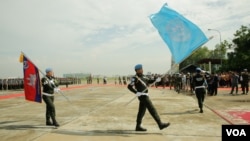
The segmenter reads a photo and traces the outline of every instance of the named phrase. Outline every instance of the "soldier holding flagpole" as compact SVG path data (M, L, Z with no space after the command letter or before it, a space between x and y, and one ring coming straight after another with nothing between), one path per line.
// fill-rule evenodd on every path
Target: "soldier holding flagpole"
M56 120L56 112L54 102L54 92L57 91L58 91L58 84L53 75L53 70L50 68L48 68L44 71L46 72L46 76L41 79L42 84L43 88L43 95L42 97L44 101L46 104L46 125L50 126L54 126L58 127L60 126ZM52 119L52 123L51 121Z
M148 90L147 86L151 83L152 83L156 80L151 80L143 74L142 64L139 64L135 66L136 75L134 77L133 76L129 85L127 86L129 90L135 94L138 98L140 102L139 103L139 109L136 122L137 122L136 126L135 131L147 131L147 129L146 129L141 126L142 120L145 114L146 110L147 108L148 110L156 122L157 122L158 126L160 129L161 130L168 127L171 124L169 123L163 123L160 118L155 108L150 99L148 94Z

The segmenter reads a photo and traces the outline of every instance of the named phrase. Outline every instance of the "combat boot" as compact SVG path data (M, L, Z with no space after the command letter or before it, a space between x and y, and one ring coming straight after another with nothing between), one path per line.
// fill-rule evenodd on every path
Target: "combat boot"
M52 124L56 127L59 127L60 125L56 122Z
M203 113L203 109L201 107L200 109L200 113Z
M147 131L147 129L142 127L141 125L136 125L136 127L135 131Z
M169 121L168 123L162 123L158 125L160 130L161 130L168 127L170 125Z
M57 127L59 127L60 126L56 120L55 117L52 117L53 125Z
M50 122L52 121L46 121L46 125L48 126L52 126L54 125Z
M53 125L50 120L50 117L46 117L46 125L49 126L53 126Z
M160 118L158 114L157 114L155 110L155 114L151 114L153 115L153 117L157 123L160 130L161 130L168 127L170 125L169 121L168 123L162 123Z

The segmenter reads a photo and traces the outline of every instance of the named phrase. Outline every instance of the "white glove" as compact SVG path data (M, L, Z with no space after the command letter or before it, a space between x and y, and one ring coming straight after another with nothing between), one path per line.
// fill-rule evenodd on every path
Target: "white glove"
M148 93L137 92L136 95L138 97L144 95L148 96Z
M156 82L160 82L161 80L161 78L159 76L156 80Z
M53 85L54 85L54 81L52 80L50 80L49 83Z
M59 93L60 89L61 88L56 87L55 89L54 87L54 92Z
M138 92L136 94L137 97L141 96L141 94L142 93Z

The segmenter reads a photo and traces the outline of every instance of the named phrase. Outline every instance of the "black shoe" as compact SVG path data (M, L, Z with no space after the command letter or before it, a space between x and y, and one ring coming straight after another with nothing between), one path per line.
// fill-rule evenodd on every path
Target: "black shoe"
M136 131L146 131L148 130L140 126L136 126L135 132Z
M45 123L47 124L45 125L50 126L55 126L49 121Z
M160 130L161 130L168 127L170 124L171 123L161 123L163 124L159 125Z
M56 122L52 124L54 125L53 126L57 127L61 126Z
M200 113L203 113L203 110L201 108Z

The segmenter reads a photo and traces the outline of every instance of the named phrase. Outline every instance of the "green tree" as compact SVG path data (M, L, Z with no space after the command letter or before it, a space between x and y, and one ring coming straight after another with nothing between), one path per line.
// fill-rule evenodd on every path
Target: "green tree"
M182 68L186 66L191 64L199 66L198 65L198 63L197 62L202 59L204 58L208 58L212 57L212 53L213 55L212 51L211 51L205 46L203 47L201 47L195 51L186 59L180 64L180 68Z
M226 66L223 68L229 70L242 71L242 69L247 68L249 71L250 67L250 28L246 26L241 26L239 30L238 29L234 35L235 36L233 40L231 41L234 43L230 44L227 44L227 47L230 48L234 48L234 51L230 52L227 54L228 58L226 62L225 61Z
M205 58L210 59L208 58L215 59L220 59L221 61L221 66L218 71L232 71L230 70L237 71L241 71L246 68L246 69L250 70L250 27L248 26L241 26L239 30L237 30L232 41L229 41L231 42L225 40L219 44L216 45L214 50L210 50L205 46L200 48L195 51L186 59L180 64L180 68L182 68L186 66L191 64L199 66L198 61ZM204 69L208 69L208 65L206 65ZM228 53L229 50L233 50L229 52ZM214 69L212 68L212 70L216 70ZM227 59L226 57L227 54Z
M224 60L226 57L225 56L229 45L230 46L232 45L227 41L225 40L221 43L216 45L215 48L214 52L216 52L216 54L215 58L216 58Z

